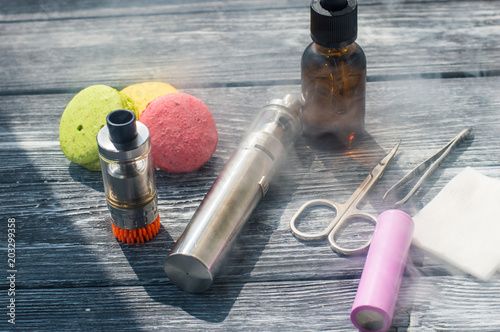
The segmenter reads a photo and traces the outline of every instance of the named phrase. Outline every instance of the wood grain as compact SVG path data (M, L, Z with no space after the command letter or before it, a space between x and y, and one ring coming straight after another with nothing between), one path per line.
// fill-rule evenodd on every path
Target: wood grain
M123 331L150 330L154 329L169 330L262 330L266 331L283 330L308 330L353 331L348 317L358 280L336 280L281 282L229 283L216 285L204 295L186 294L171 285L112 287L63 288L47 289L26 289L18 296L23 317L18 327L28 330L49 330L55 326L66 331L99 330L105 325ZM428 331L474 331L495 330L500 321L496 310L500 304L498 296L492 296L500 291L500 283L479 284L462 277L414 277L408 282L403 283L393 322L400 326L408 326L408 330ZM389 331L401 331L393 327Z
M204 10L193 10L193 4L144 7L133 15L120 13L134 11L135 7L124 6L115 14L109 14L117 8L102 9L106 14L101 18L90 5L61 14L47 14L45 18L39 18L35 13L7 14L1 22L4 37L0 41L0 47L4 52L0 90L4 93L33 93L37 91L76 91L93 84L101 83L121 88L132 83L153 80L166 81L179 88L297 84L300 78L300 58L303 50L309 43L309 11L304 1L262 7L245 3L240 7L234 4L226 11L224 3L209 3ZM360 4L358 43L364 48L368 61L368 80L378 80L413 77L497 76L500 71L496 55L499 51L498 43L491 42L499 39L499 14L495 2L487 1L460 2L400 3L391 6L387 3ZM453 20L448 18L448 12L454 12Z
M385 191L418 163L427 158L468 125L474 128L475 138L462 144L403 209L413 215L434 197L461 170L469 165L489 176L500 179L500 84L498 59L500 27L498 1L360 1L358 42L364 48L369 64L365 137L347 150L331 141L316 142L302 136L296 143L265 199L259 204L211 290L198 296L180 291L167 279L161 264L263 104L270 99L300 93L300 55L309 42L307 1L152 1L140 4L126 1L43 1L1 2L0 25L0 182L1 220L16 218L16 273L17 329L29 331L135 330L245 330L258 331L293 330L355 331L348 318L365 258L336 256L325 242L306 243L293 237L287 224L295 211L306 201L315 197L345 201L385 153L400 139L400 149L381 181L374 187L362 209L377 214L391 206L380 199ZM201 170L187 174L156 173L162 228L157 238L141 246L121 245L113 238L100 175L69 162L61 152L58 139L59 120L68 102L80 89L93 84L108 84L117 88L147 80L163 80L203 100L213 113L219 133L219 144L213 157ZM500 331L498 274L489 282L479 282L412 247L391 331ZM369 234L372 229L365 225L345 231L348 245L356 242L359 231ZM0 230L0 251L6 256L6 231ZM10 328L3 318L0 330ZM7 301L5 288L0 298Z

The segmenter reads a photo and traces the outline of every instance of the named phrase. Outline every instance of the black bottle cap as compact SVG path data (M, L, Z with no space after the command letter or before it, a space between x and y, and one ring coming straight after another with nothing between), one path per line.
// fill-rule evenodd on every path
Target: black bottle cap
M135 115L132 111L124 109L119 109L113 111L109 113L106 119L107 125L109 131L110 139L113 143L120 144L125 144L134 141L137 136L137 130L136 119Z
M350 45L357 39L357 0L313 0L311 3L311 36L313 41L321 46L330 48L343 47Z
M347 7L348 3L348 1L346 0L320 0L320 3L321 7L329 11L340 11L346 7Z

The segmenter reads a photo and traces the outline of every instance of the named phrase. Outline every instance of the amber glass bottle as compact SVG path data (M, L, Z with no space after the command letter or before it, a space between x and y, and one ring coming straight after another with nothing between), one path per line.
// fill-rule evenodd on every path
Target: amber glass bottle
M302 57L301 86L304 105L303 118L305 135L316 137L326 134L334 134L341 142L349 142L362 133L364 129L366 82L366 57L360 46L354 42L357 37L357 4L355 0L313 0L311 4L311 36L313 41L305 50Z

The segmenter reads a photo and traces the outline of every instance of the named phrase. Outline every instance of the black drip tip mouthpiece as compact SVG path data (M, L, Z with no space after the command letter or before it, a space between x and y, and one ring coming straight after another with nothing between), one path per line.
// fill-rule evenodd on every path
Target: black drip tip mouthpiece
M114 143L121 144L125 144L134 141L137 136L137 130L136 119L135 115L132 111L124 109L121 109L110 112L106 119L110 137L110 140Z
M320 3L321 7L322 7L327 10L332 11L339 11L345 8L348 4L347 0L321 0Z

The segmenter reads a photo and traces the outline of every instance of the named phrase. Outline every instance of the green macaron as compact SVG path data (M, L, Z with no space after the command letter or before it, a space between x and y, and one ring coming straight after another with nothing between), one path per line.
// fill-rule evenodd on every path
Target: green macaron
M106 85L93 85L82 90L69 102L61 118L59 130L59 136L61 149L66 157L71 161L77 164L81 165L90 170L100 171L100 165L96 137L101 128L106 125L106 118L109 113L117 109L128 109L134 112L138 118L138 113L135 104L129 97Z

